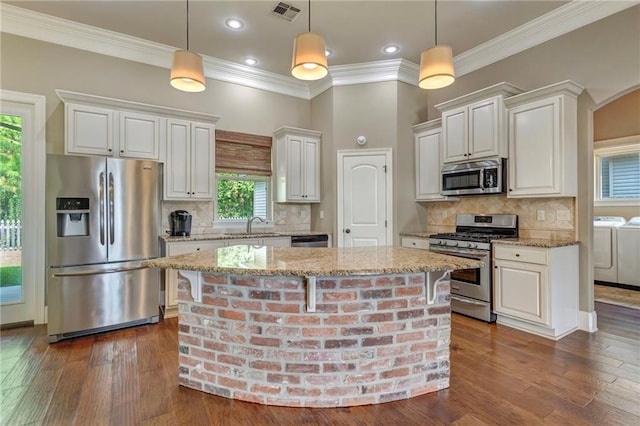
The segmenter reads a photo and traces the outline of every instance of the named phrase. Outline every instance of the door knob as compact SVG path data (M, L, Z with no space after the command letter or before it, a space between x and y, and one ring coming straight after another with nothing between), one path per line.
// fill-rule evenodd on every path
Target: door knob
M344 232L348 234L351 232L351 231L348 227Z

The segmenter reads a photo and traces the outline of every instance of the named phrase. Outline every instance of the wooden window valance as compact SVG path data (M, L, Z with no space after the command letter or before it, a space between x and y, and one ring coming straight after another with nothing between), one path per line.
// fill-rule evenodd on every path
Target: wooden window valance
M220 130L215 130L216 138L216 172L239 173L243 174L269 176L272 174L271 165L271 155L272 137Z

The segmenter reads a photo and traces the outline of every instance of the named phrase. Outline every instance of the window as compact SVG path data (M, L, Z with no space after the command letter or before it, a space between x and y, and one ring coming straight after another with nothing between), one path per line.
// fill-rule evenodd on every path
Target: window
M244 221L253 216L258 216L262 218L270 218L269 176L255 176L232 173L217 173L217 212L216 219L220 221L230 221L239 220Z
M245 221L255 215L265 219L271 219L270 185L271 181L271 152L272 138L268 136L255 135L221 130L216 130L216 172L217 186L216 221L221 222Z
M601 205L635 205L640 204L640 142L623 145L602 147L594 149L595 163L595 203Z

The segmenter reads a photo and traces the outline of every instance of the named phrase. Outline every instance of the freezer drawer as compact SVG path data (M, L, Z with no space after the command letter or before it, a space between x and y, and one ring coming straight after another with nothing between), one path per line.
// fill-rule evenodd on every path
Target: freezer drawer
M104 265L100 267L50 268L47 285L48 323L49 342L55 342L62 339L141 324L159 322L159 270L154 268L141 268L138 263L129 262Z

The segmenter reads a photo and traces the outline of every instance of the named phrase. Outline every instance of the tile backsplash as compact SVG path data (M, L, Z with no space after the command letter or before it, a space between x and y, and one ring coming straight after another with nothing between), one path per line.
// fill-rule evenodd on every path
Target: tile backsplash
M435 202L427 204L426 224L428 232L453 232L455 228L456 213L513 214L518 214L519 234L521 238L575 239L575 198L531 198L521 199L509 198L505 195L490 195L488 196L478 196L460 197L458 201ZM538 215L545 217L540 221Z
M161 204L161 220L162 232L167 234L170 229L169 220L170 213L175 210L185 210L192 214L192 226L191 235L198 235L215 232L221 233L233 230L238 231L238 227L228 228L218 226L214 229L214 202L177 202L163 201ZM273 227L270 231L311 231L311 217L309 204L296 204L274 203L273 208L273 216L272 221ZM253 227L259 227L258 222Z

